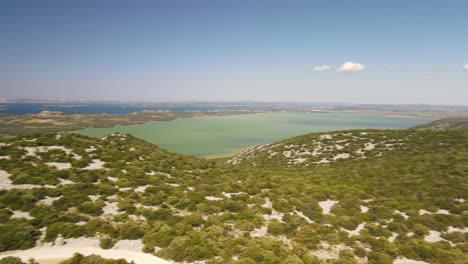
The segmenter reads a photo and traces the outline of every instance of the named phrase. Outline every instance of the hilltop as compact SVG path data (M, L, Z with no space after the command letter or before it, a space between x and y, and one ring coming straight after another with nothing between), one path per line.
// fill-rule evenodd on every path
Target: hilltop
M414 127L414 129L423 130L433 130L440 131L459 130L468 129L468 118L445 118L447 119L442 119L434 121L430 123Z
M66 133L39 133L3 139L0 144L0 252L0 259L12 250L34 250L38 255L42 248L63 249L74 245L132 252L142 252L178 262L238 263L402 263L406 259L418 260L422 263L466 263L467 237L467 220L468 130L442 132L426 130L352 130L309 134L250 149L223 163L170 152L128 135L115 134L99 139ZM68 244L64 246L50 244L62 236Z

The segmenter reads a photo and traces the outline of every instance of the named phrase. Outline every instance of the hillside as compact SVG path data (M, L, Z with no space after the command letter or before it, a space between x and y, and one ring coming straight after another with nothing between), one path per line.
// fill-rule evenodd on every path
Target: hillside
M459 130L468 129L468 118L445 118L447 119L442 119L431 122L431 123L418 126L414 127L414 129L423 130L447 131L452 130Z
M162 258L179 262L238 263L404 263L405 259L421 261L416 263L467 263L467 219L468 131L370 130L354 130L310 134L247 150L224 164L169 152L131 136L116 134L100 139L71 134L33 134L1 140L0 146L0 252L0 257L10 255L12 250L33 248L38 253L43 248L70 248L81 243L107 249L151 252ZM63 246L50 244L62 236L67 243Z

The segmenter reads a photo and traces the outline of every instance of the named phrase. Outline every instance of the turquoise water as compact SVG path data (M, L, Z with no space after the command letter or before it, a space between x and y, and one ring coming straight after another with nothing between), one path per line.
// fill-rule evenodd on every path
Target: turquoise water
M77 131L77 133L95 137L101 137L115 132L132 134L134 136L155 144L170 151L199 156L219 155L232 152L238 149L249 147L254 145L268 143L308 133L361 128L407 128L431 121L424 119L370 115L322 113L309 113L278 112L274 113L269 113L208 117L180 119L169 121L148 122L144 124L127 126L117 126L109 128L91 128Z

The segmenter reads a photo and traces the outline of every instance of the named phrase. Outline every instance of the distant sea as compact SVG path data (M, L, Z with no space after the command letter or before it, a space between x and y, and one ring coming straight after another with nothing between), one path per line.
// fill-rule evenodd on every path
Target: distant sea
M162 110L178 112L195 112L193 111L201 112L218 110L241 109L248 108L245 106L188 106L166 107L142 107L124 104L102 104L62 103L0 103L0 114L24 115L29 114L37 114L43 111L58 111L70 114L122 114L122 115L145 110Z

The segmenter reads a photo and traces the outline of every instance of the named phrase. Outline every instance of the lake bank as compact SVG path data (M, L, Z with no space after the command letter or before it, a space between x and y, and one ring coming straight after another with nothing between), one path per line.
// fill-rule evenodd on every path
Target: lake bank
M255 145L268 143L308 133L339 130L373 128L378 129L403 129L429 122L429 119L356 114L318 113L296 112L271 112L243 115L215 116L186 118L164 121L148 122L143 124L126 126L117 126L106 128L91 128L75 131L77 133L94 137L102 137L108 134L117 133L130 134L173 152L177 152L202 157L208 157L215 158L228 157L229 153L235 156L236 150L248 148Z

